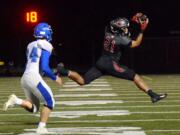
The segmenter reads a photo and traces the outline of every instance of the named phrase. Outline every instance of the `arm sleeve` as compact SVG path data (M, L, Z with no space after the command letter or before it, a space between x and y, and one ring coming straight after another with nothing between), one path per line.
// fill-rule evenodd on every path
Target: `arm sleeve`
M45 50L42 50L41 55L40 66L40 70L47 76L53 80L56 80L56 77L52 70L50 69L49 64L49 60L51 53Z

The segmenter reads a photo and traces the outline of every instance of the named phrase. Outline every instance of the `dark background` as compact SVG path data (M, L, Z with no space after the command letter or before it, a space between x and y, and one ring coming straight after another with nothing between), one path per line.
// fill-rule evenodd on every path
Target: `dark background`
M47 22L53 27L53 39L52 43L56 51L56 56L52 57L51 67L54 67L58 62L62 62L69 68L76 70L80 72L84 72L93 65L101 53L104 32L104 28L108 23L111 20L117 17L127 17L128 19L137 12L144 12L150 19L150 23L144 37L142 45L138 48L125 51L124 57L122 58L121 63L126 65L139 73L180 73L180 67L180 8L178 1L168 0L125 0L70 0L72 1L64 0L5 0L1 0L0 5L0 48L0 60L5 61L5 68L14 68L19 71L24 69L25 61L25 53L27 44L33 40L33 29L36 24L30 24L25 21L25 13L28 11L34 10L38 12L38 22ZM58 46L60 42L62 46Z

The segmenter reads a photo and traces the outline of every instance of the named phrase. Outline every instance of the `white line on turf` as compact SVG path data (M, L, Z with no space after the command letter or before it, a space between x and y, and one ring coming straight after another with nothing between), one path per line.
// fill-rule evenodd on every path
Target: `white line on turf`
M106 91L110 90L108 91L114 90L110 87L111 88L107 87L109 88L89 88L80 87L76 88L65 88L67 89L63 88L58 91L71 91L75 92L76 91L82 91L83 93L84 90L89 91Z
M74 106L81 105L94 105L95 104L96 105L101 104L116 103L123 103L123 101L121 100L88 100L84 101L56 101L56 104L61 104Z
M130 115L129 111L125 110L97 110L93 111L69 111L53 112L51 113L50 117L54 117L65 118L78 118L82 116L90 115L103 116L113 116L118 115L116 116L123 115ZM39 113L38 115L35 115L39 117Z
M85 105L93 105L98 104L96 105L101 104L116 103L151 103L151 101L147 100L138 100L126 101L122 100L124 101L120 100L95 100L91 101L91 100L82 101L76 100L77 101L71 100L73 101L56 101L56 105L66 105L70 106ZM163 100L159 102L163 103L175 103L180 102L180 100ZM0 100L1 101L5 102L4 100ZM0 103L1 106L3 103Z
M107 97L118 96L118 94L112 94L114 93L110 94L61 94L53 96L55 97L90 97L94 96Z
M96 134L101 135L147 135L140 129L142 128L136 127L70 127L66 128L67 127L63 128L48 128L48 131L53 132L55 132L59 134L59 133L62 134L70 134L72 135L77 134L98 135ZM25 129L26 133L19 134L22 135L30 135L27 132L30 132L31 132L31 133L35 131L35 129Z
M156 111L158 112L153 111L141 112L137 112L133 111L135 112L130 111L132 112L129 111L130 114L179 114L180 112L180 111L160 111L162 112ZM25 114L19 114L8 113L4 114L0 114L0 116L7 116L5 115L14 116L21 116L22 115L26 116L27 115L28 116L29 115L33 116L33 114L29 114L23 113ZM100 110L96 111L99 112L101 111L102 113L107 111L111 112L109 111L114 111L116 115L116 112L117 110ZM74 113L81 113L82 112L83 114L83 111L69 111L71 114L71 112ZM60 111L60 113L66 112L67 113L69 112L67 111ZM90 110L87 112L92 113L90 112L95 112L95 111ZM119 111L119 112L124 110L118 110ZM108 115L110 115L109 113Z
M149 105L145 106L147 105L139 106L123 106L117 105L119 106L88 106L84 107L83 105L83 107L79 106L64 106L66 107L62 106L64 107L60 106L61 107L57 106L56 105L55 110L57 110L61 109L59 110L64 109L112 109L117 108L115 109L130 108L164 108L166 107L171 108L169 107L173 108L176 107L180 107L180 105L159 105L153 106L155 105L151 105L147 106ZM16 110L21 109L22 111L22 108L11 108L8 110ZM1 108L0 110L2 110Z
M137 119L139 120L135 119L134 120L128 119L130 120L68 120L64 121L66 120L53 121L49 121L49 123L115 123L130 122L179 122L180 120L180 119ZM8 124L11 122L0 122L1 125ZM27 115L27 114L25 115L30 116L28 115L34 116L31 114ZM17 115L17 116L21 116L22 115ZM25 114L21 114L23 115Z
M167 121L175 122L179 122L180 120L180 119L130 119L126 120L82 120L84 121L80 120L75 120L65 121L59 120L61 121L51 121L51 123L115 123L130 122L169 122Z
M76 107L73 106L71 106L59 107L58 106L54 109L61 109L65 108L72 109L84 109L82 108L89 109L102 109L100 108L105 109L106 109L110 108L108 109L112 108L110 109L115 108L158 108L173 107L180 107L180 105L154 105L156 106L152 105L146 105L132 106L122 106L119 105L115 106L88 106L84 107L83 105L83 107L79 106L74 106ZM17 107L16 109L18 109Z
M9 133L0 133L0 135L10 135L15 133L11 132Z

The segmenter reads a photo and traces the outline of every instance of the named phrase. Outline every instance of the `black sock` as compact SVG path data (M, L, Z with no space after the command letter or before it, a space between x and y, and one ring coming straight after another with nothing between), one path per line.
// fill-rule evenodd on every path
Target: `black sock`
M147 94L151 97L157 96L156 92L155 94L150 88L147 92Z

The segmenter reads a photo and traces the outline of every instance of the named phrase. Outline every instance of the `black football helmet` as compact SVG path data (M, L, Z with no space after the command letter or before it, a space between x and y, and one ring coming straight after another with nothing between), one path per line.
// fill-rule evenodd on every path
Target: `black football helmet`
M116 34L129 35L129 32L124 30L125 29L129 27L129 21L125 18L117 18L111 21L110 22L110 29L112 33Z

